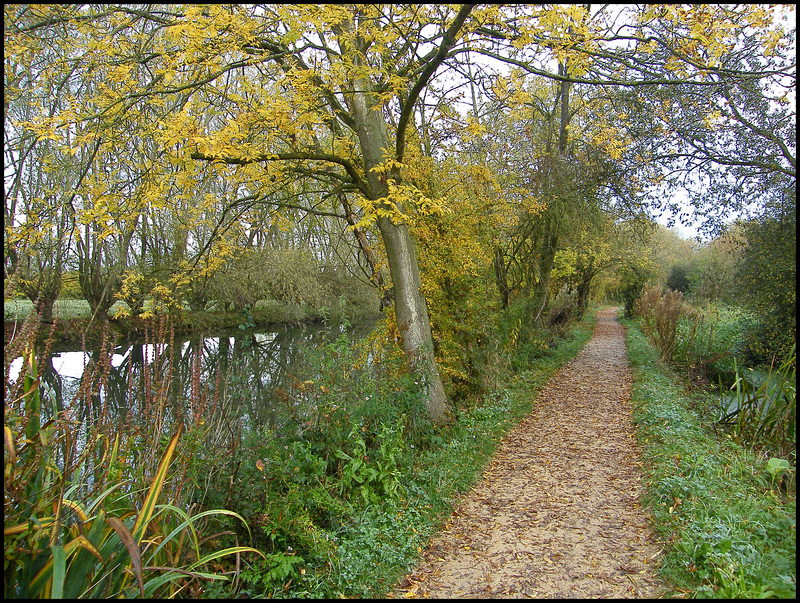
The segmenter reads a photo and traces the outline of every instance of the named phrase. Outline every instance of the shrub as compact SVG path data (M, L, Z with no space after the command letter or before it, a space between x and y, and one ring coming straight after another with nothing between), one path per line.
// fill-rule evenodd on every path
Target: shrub
M721 377L727 381L734 370L733 360L737 355L740 359L746 350L745 334L753 319L751 314L739 308L718 307L714 305L709 305L703 308L687 308L679 320L677 337L672 358L676 365L688 373L689 381L694 385L705 385Z
M574 318L578 310L578 306L575 294L571 294L561 290L550 303L548 313L545 320L545 326L549 328L558 327L563 330Z
M747 243L743 251L736 277L744 298L757 317L757 323L748 338L748 362L752 364L769 364L774 357L785 358L796 339L796 209L793 190L787 190L793 196L789 202L782 200L780 204L767 206L763 215L746 223L744 227Z
M685 295L689 293L691 286L689 279L689 267L684 265L677 265L673 266L670 274L666 281L666 284L668 288L681 293Z
M68 299L79 300L84 298L79 279L79 274L75 271L68 271L63 274L62 279L62 285L60 293L60 299Z
M310 250L304 249L265 248L245 251L214 274L208 287L210 296L225 307L241 311L247 306L254 307L259 300L272 300L287 304L308 306L315 309L322 309L333 318L338 318L346 313L347 306L356 306L357 312L366 313L377 309L377 295L371 287L339 270L322 266Z

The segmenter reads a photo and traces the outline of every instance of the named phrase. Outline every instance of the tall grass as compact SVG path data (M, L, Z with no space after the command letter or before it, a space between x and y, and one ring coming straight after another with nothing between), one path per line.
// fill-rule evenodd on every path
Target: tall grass
M218 518L225 517L243 521L240 515L218 508L193 514L180 496L192 458L186 443L196 439L205 415L197 412L194 423L184 424L171 421L163 410L170 381L158 373L164 363L152 362L152 374L143 376L147 386L135 403L141 411L158 410L144 424L131 420L120 423L111 419L102 396L110 355L102 352L93 367L89 367L78 395L100 411L93 417L76 418L76 405L58 409L55 396L41 381L34 346L40 317L33 312L6 348L4 414L5 478L4 501L4 597L13 598L173 597L178 594L198 594L209 581L231 581L242 554L260 552L248 546L209 547L209 539L218 541L225 534L211 533ZM26 363L18 379L10 381L10 361L22 354ZM221 572L220 561L232 557L236 563L232 572ZM39 358L47 358L49 350L46 346ZM193 402L199 409L201 394Z

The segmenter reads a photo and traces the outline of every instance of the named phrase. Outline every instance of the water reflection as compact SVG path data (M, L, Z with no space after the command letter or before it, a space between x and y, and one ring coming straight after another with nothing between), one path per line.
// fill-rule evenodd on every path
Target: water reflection
M41 380L55 411L69 410L71 418L85 424L92 424L100 418L113 425L137 423L190 424L199 416L211 417L220 424L236 424L246 430L261 426L278 429L297 400L281 393L309 377L310 352L334 340L344 332L353 340L367 335L375 326L375 322L363 322L354 326L329 328L321 326L285 327L268 332L234 332L212 337L193 336L166 342L133 341L107 349L100 346L86 351L71 350L52 353L39 367ZM22 365L21 357L12 363L11 381L16 380Z

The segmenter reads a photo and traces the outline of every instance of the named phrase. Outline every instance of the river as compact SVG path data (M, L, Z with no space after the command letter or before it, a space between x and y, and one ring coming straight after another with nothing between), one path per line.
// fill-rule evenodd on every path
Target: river
M282 421L298 402L296 396L287 396L284 392L311 377L312 355L343 335L352 340L366 336L375 328L375 321L362 321L353 326L285 326L259 330L235 331L213 336L176 336L170 341L157 341L156 336L123 342L104 351L101 346L88 350L76 346L51 353L39 370L49 409L67 410L74 421L89 422L104 414L104 419L119 424L132 420L143 420L152 413L154 403L174 421L189 423L200 413L234 420L245 430L259 427L280 428ZM9 380L16 381L22 365L22 357L11 362Z

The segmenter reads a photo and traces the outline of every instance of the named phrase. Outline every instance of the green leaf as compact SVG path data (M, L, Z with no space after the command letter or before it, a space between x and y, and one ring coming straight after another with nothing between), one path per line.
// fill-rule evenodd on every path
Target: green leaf
M132 533L137 544L141 542L146 526L149 522L153 514L160 493L166 479L167 471L175 453L181 433L181 428L179 427L178 431L173 435L169 442L150 488L142 509L137 517Z
M55 599L59 599L63 598L63 592L66 569L66 557L63 546L59 545L53 545L51 549L53 563L52 578L52 587L51 598Z
M790 464L787 460L774 457L768 461L767 466L769 472L774 476L784 471L789 469Z

